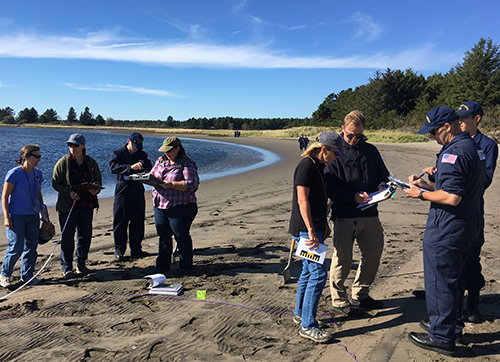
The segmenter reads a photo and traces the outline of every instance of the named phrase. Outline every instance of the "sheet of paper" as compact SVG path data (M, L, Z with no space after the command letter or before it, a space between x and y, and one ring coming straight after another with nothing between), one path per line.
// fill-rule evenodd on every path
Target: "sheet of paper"
M150 286L153 287L154 287L165 282L166 280L166 279L165 275L158 273L159 274L154 274L145 276L144 278L149 279L150 279Z
M367 207L389 198L393 195L395 190L394 190L390 187L388 187L379 192L375 192L368 195L371 197L371 200L364 204L358 205L357 208L359 208L366 209Z
M297 247L295 255L299 257L307 259L320 264L323 264L326 256L327 248L328 250L328 245L320 243L317 250L309 249L309 246L305 244L305 238L301 238Z

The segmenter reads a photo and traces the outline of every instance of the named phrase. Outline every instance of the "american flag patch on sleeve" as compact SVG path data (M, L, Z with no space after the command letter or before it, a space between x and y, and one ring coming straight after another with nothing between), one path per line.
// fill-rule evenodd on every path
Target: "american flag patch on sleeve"
M454 164L458 157L457 155L447 154L443 154L441 162L443 163L447 163Z

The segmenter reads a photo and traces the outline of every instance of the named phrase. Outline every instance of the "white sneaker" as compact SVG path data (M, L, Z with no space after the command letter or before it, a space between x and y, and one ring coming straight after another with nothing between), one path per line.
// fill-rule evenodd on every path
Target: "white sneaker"
M333 336L332 334L323 330L322 329L313 327L314 328L305 328L301 327L299 334L304 338L308 338L318 343L325 343L331 340Z
M6 288L10 287L12 285L11 282L11 278L0 274L0 286Z

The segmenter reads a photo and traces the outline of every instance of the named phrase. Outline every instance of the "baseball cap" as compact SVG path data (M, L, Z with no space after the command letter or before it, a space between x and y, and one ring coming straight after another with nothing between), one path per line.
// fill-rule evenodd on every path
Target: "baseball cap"
M466 101L458 108L457 112L460 118L462 119L477 115L483 116L484 112L482 107L478 102L472 101Z
M82 134L78 133L73 133L75 134L70 135L69 139L65 142L67 144L72 143L70 144L78 145L85 144L85 138Z
M453 109L449 107L444 106L440 106L433 109L427 113L426 120L424 126L416 133L421 134L426 134L428 133L437 127L447 123L455 121L459 119L457 112Z
M131 142L133 149L140 150L144 149L143 148L143 137L140 133L136 132L132 132L129 138L129 139Z
M171 150L171 149L180 145L181 145L181 141L178 138L174 136L171 136L169 137L163 141L163 145L157 150L160 152L167 152Z
M317 141L325 146L336 149L339 153L344 154L345 154L345 152L343 148L342 143L343 142L341 138L336 132L332 131L328 131L320 134Z

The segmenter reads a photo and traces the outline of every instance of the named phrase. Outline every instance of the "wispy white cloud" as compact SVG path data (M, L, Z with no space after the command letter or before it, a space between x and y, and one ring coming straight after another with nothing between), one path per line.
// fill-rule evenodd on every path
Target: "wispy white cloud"
M354 14L349 22L357 24L358 27L356 32L353 36L353 39L363 39L367 41L371 41L375 40L379 38L383 31L382 26L375 21L372 16L358 11Z
M287 30L291 31L292 30L300 30L306 28L306 26L304 25L298 25L296 26L292 26L287 28Z
M180 66L269 69L277 68L302 69L329 68L361 68L384 69L388 67L395 69L405 69L409 67L419 71L441 69L447 69L462 59L463 53L446 53L429 45L406 50L395 54L380 53L342 57L314 56L298 56L290 55L283 51L272 50L269 45L223 45L205 44L198 42L172 42L168 43L150 42L129 42L110 33L91 33L81 37L46 36L22 34L0 36L0 57L31 58L86 59L146 63L167 66Z
M167 97L180 97L173 93L164 90L148 89L139 87L135 87L122 85L106 84L94 86L90 86L71 83L65 83L65 85L74 89L81 90L97 91L114 92L132 92L142 94L158 96Z

